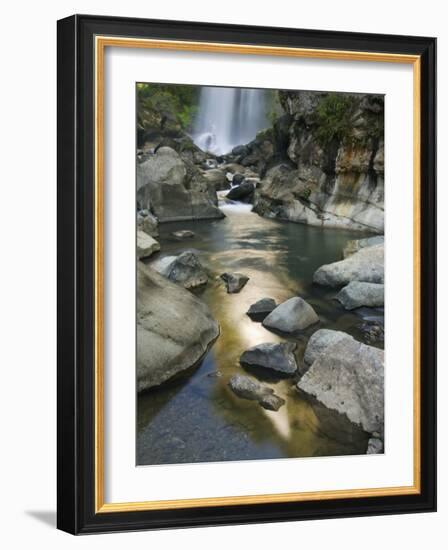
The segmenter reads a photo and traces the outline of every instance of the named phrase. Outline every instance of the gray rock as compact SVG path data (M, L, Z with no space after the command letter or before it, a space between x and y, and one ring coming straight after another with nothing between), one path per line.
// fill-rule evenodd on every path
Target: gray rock
M296 349L296 345L292 343L263 343L246 350L240 357L240 363L245 366L260 367L288 375L294 375L297 371L297 363L293 352Z
M380 235L376 236L362 239L352 240L348 240L343 250L343 258L347 258L357 252L361 249L366 247L373 246L380 244L384 244L384 235Z
M159 385L195 365L200 361L219 334L219 325L213 318L207 305L183 288L171 282L143 264L139 263L137 273L137 387L139 392Z
M154 263L151 267L165 277L176 283L180 284L188 289L197 287L206 284L208 280L208 276L196 255L192 252L186 251L177 256L167 256Z
M217 191L229 189L229 182L226 176L226 172L220 169L214 168L216 169L211 169L206 171L203 176Z
M359 329L362 335L364 342L368 344L374 344L384 342L384 325L377 321L365 321L359 325Z
M346 333L345 332L327 329L320 329L313 334L308 341L304 356L304 361L307 365L311 365L317 358L327 350L327 348L343 340L353 340L353 337Z
M319 318L313 308L306 301L299 297L292 297L275 308L263 321L263 326L289 333L304 329L313 324L319 322Z
M348 258L337 262L321 266L313 275L313 282L324 286L337 287L344 286L353 281L357 281L384 284L384 245L370 246L372 247L363 248Z
M150 209L161 222L195 219L208 219L225 217L217 206L216 190L206 179L199 169L183 160L175 150L169 147L164 146L157 149L156 153L137 166L137 203L144 209Z
M350 310L363 306L373 307L384 306L384 284L371 283L355 281L352 281L337 294L336 299L343 305L345 309Z
M142 231L138 230L137 233L137 258L141 259L150 257L153 253L160 250L160 244L153 238L147 234Z
M220 275L221 279L225 282L228 293L238 293L245 285L248 281L249 277L243 274L235 272L231 273L227 272Z
M245 178L244 174L238 173L233 174L232 183L235 186L240 185L245 179Z
M244 399L257 401L262 407L268 410L277 411L286 401L275 394L273 389L247 376L239 375L234 375L229 381L229 385L233 392L239 397Z
M196 235L195 234L193 231L189 230L180 230L172 233L173 236L180 239L191 238L192 238Z
M383 444L382 440L376 437L373 437L368 440L368 445L367 449L366 454L379 454L383 452Z
M250 182L244 182L234 187L227 193L226 198L237 201L249 201L254 192L255 188L254 184Z
M137 215L137 229L142 231L146 233L152 237L156 237L159 235L158 226L158 222L157 218L148 212L148 210L141 210Z
M256 320L262 321L266 316L274 310L277 306L276 302L271 298L263 298L251 305L249 309L246 313L251 319Z
M347 416L353 423L359 425L368 433L378 432L384 433L384 352L376 348L360 343L355 340L345 339L326 349L313 363L297 384L299 389L313 396L327 407Z

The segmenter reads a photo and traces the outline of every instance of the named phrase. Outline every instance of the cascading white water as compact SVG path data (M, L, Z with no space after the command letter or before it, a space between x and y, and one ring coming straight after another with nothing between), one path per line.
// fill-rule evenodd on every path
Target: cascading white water
M266 94L264 90L235 88L203 87L201 91L199 109L193 135L194 142L203 150L218 154L225 154L231 151L234 146L248 143L255 138L257 132L267 126L266 111Z

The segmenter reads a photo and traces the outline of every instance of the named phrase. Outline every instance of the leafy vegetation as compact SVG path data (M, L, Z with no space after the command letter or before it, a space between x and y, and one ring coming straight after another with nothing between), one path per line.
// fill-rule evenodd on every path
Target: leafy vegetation
M184 85L162 84L137 83L138 119L139 125L144 128L146 126L159 125L162 119L168 119L179 124L182 129L189 129L198 107L200 87L194 86Z
M320 100L315 112L315 122L317 126L317 130L316 134L317 138L322 145L327 145L334 140L344 141L350 136L353 126L353 117L356 103L352 97L343 94L329 93Z

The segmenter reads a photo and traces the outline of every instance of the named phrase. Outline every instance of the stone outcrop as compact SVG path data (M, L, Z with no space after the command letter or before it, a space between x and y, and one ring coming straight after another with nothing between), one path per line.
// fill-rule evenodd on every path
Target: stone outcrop
M326 329L319 329L310 338L307 344L304 356L304 362L308 365L310 365L331 346L337 343L348 339L353 341L353 338L348 334L342 331Z
M207 283L208 279L207 274L196 255L192 252L186 251L177 256L167 256L153 263L151 267L165 277L176 283L180 284L188 289L199 287Z
M318 226L367 230L380 234L384 232L384 150L383 133L384 101L382 96L355 94L338 94L292 91L281 91L280 97L283 108L288 116L283 123L281 136L275 140L273 134L265 136L272 142L272 154L266 158L282 159L269 166L255 194L254 209L258 214Z
M287 300L275 308L263 321L262 326L287 333L291 333L297 331L306 329L309 326L319 322L319 318L311 305L299 297L294 297Z
M380 307L384 305L384 284L369 283L367 282L352 281L337 294L336 299L342 304L345 309L350 310L364 306L371 307Z
M219 334L219 325L212 316L206 304L186 290L163 277L153 270L139 262L137 273L137 388L139 392L161 384L185 371L200 361Z
M137 241L136 245L137 249L137 258L140 259L148 258L154 253L160 250L160 245L154 238L150 236L146 233L142 231L138 230L137 233Z
M343 257L344 259L352 255L357 252L361 249L367 247L378 245L384 245L384 235L380 235L376 236L362 239L348 240L343 250Z
M302 376L297 385L299 389L313 396L327 407L347 416L351 422L361 426L365 432L383 434L384 430L384 351L361 343L353 339L344 339L330 346L316 358L307 372Z
M384 245L379 245L363 248L354 254L343 260L322 266L313 274L313 282L324 286L337 287L345 286L351 282L355 281L384 284Z
M137 164L137 201L140 208L148 210L157 217L160 222L196 219L210 219L225 217L218 207L218 201L214 184L209 182L203 174L194 164L186 162L175 150L169 147L161 147L152 155L143 162Z

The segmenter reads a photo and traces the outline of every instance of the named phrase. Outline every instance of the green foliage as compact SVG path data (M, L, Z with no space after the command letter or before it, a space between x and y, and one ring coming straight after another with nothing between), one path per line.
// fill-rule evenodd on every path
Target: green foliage
M310 187L306 187L306 188L302 190L299 194L299 198L307 202L308 202L310 196L312 192Z
M272 127L273 126L278 117L283 114L283 110L280 102L279 95L279 90L266 90L266 118Z
M184 129L188 129L198 108L199 94L199 87L195 86L166 84L160 84L138 83L137 88L138 112L138 120L142 127L156 123L164 117L176 122Z
M344 94L330 93L320 100L315 112L315 122L317 126L316 136L321 145L327 145L335 139L342 142L350 136L352 128L352 119L355 106L355 102L353 98Z

